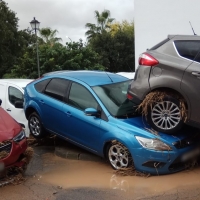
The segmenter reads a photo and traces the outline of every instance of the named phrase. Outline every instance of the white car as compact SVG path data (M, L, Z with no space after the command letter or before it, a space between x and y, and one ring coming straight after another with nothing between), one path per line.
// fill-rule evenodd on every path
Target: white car
M28 122L25 116L23 108L24 96L24 89L28 83L29 83L33 80L31 79L0 79L0 99L2 100L1 107L7 112L19 123L20 123L25 130L26 135L28 138L29 134Z
M117 74L121 75L130 79L134 79L135 73L136 72L118 72Z

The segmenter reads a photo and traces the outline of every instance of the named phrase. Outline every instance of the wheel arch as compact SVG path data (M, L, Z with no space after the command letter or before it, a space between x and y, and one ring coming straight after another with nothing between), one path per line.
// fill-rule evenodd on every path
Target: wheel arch
M124 143L123 141L117 138L113 138L115 139L111 139L105 142L103 148L103 154L104 158L108 159L107 158L107 147L111 144L115 142L118 142L125 146L129 151L131 154L131 150L128 148L130 147L125 144Z
M25 116L28 121L28 119L31 113L36 112L41 118L42 113L40 108L38 104L34 101L31 100L26 106L25 104L25 110L24 108L25 114Z
M175 89L167 87L156 87L158 88L154 88L146 94L146 95L157 90L162 91L167 91L178 95L184 99L186 104L185 106L187 107L188 111L188 116L189 118L190 110L190 103L188 98L186 94L185 96L185 94L180 92Z
M28 107L25 112L26 119L28 120L28 119L32 112L33 113L34 112L39 113L35 110L36 109L32 107Z

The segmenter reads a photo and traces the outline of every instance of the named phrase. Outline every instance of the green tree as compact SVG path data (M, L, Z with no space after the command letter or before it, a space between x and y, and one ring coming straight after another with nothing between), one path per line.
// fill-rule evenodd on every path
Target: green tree
M53 71L62 70L104 70L104 67L100 63L100 59L99 55L88 46L84 46L84 45L81 39L79 42L66 43L66 46L59 43L56 43L52 46L48 44L39 44L39 48L40 70L42 74ZM19 59L18 64L14 66L10 73L6 73L5 78L37 78L38 74L37 75L36 45L29 45L23 55Z
M110 25L110 32L112 36L113 36L119 32L119 31L126 32L127 36L133 37L134 33L134 23L132 22L129 23L128 21L124 20L120 23L121 22L117 22Z
M106 26L106 22L105 22L103 27L104 27L103 31L98 33L89 35L89 45L94 51L98 53L101 58L101 62L100 64L104 66L107 71L114 72L125 71L129 72L130 71L134 71L135 61L134 63L135 58L134 53L134 26L133 22L130 23L126 21L122 21L122 23L117 22L115 23L110 23ZM97 20L97 25L93 25L93 27L99 27L99 23ZM86 35L88 35L88 31L87 30Z
M90 29L84 34L86 35L88 40L91 40L95 36L99 34L101 34L105 31L106 31L110 28L110 24L113 22L114 18L110 18L110 12L109 10L105 10L101 13L98 13L100 12L96 10L95 12L95 16L97 23L97 24L88 23L84 26L88 29Z
M57 37L56 38L56 34L59 32L56 30L52 30L51 28L47 27L48 28L43 28L39 30L40 37L41 37L46 44L54 45L56 43L60 43L58 42L62 41L62 39Z
M105 69L100 63L100 59L99 54L94 51L90 46L84 46L83 42L80 38L79 42L67 43L66 50L66 56L65 54L66 59L65 63L63 65L63 69L68 70L105 70Z
M17 57L18 56L20 51L20 47L18 41L18 29L17 31L18 24L18 19L13 11L11 11L8 7L6 2L1 0L0 3L0 79L7 71L8 73L13 66L16 61Z

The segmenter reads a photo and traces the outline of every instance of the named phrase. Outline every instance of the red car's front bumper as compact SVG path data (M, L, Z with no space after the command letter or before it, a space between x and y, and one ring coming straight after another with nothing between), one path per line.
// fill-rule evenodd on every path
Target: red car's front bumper
M6 168L14 166L22 167L25 163L26 162L20 161L23 159L23 155L27 148L27 141L25 137L24 139L19 142L16 142L12 140L8 141L10 142L4 146L5 150L10 153L8 154L9 155L0 160L0 163L3 163L4 167ZM3 148L2 150L4 150Z

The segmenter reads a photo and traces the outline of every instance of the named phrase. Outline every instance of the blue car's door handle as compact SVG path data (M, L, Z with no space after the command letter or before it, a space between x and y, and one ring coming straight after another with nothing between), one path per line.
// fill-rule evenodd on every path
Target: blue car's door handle
M69 112L66 112L66 114L69 118L70 117L73 115Z
M42 100L40 100L40 103L44 104L44 101Z

